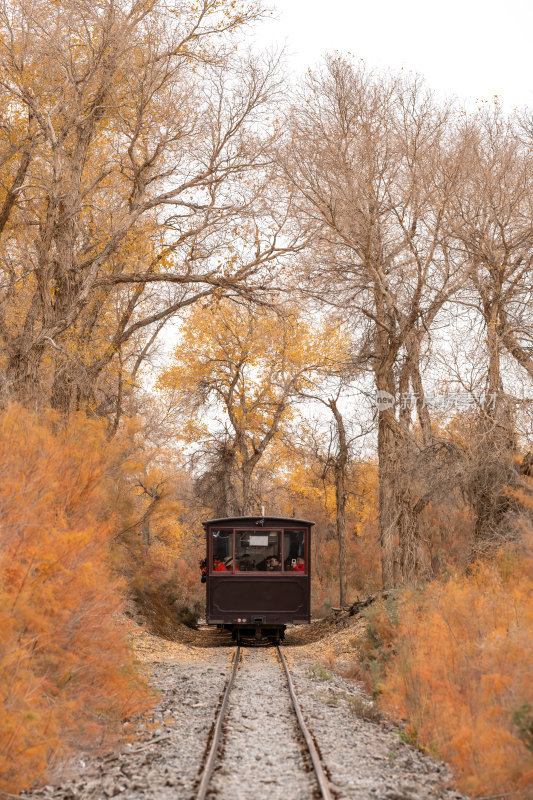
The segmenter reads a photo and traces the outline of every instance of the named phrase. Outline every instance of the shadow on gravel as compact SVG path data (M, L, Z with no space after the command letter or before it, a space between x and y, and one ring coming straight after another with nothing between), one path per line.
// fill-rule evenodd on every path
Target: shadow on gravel
M355 620L354 616L350 616L345 612L334 612L327 617L313 621L308 625L289 626L286 631L284 645L288 647L295 647L304 646L316 642L330 634L336 631L352 626ZM194 647L203 648L228 647L233 645L230 631L225 630L214 627L201 627L195 630L175 621L171 630L157 631L158 635L168 640L187 644ZM250 640L247 646L254 646L254 642Z
M131 610L129 616L146 625L151 633L164 639L200 648L212 648L233 646L230 632L213 626L197 625L200 608L191 609L173 602L169 602L169 598L158 593L145 594L135 597L135 611ZM353 626L363 608L369 606L379 597L387 596L390 592L381 592L370 596L362 601L357 601L347 608L333 611L327 616L313 621L308 625L289 626L286 631L284 645L288 647L297 647L312 644L330 635ZM245 643L249 646L255 646L252 639Z

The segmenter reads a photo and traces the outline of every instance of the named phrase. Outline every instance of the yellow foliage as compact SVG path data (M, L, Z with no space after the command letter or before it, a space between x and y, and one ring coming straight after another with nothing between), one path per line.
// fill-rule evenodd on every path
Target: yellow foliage
M175 405L186 404L188 413L195 405L196 415L182 423L178 434L182 440L196 442L209 439L211 433L206 425L203 410L210 403L222 407L234 430L247 437L252 452L256 439L274 427L278 430L292 419L293 413L289 399L312 385L312 377L316 371L343 360L347 351L347 340L338 328L327 325L316 331L287 308L282 315L270 309L242 307L221 298L213 303L195 307L189 314L182 328L182 334L171 366L163 372L157 386Z

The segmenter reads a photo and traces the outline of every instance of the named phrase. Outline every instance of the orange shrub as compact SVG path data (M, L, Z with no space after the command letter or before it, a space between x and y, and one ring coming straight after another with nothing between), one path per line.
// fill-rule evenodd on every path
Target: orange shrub
M106 467L105 440L97 424L79 419L67 430L52 431L53 419L46 425L21 408L12 408L0 417L0 687L0 791L17 792L45 776L48 766L75 747L102 746L123 729L122 720L149 705L151 696L135 668L125 629L119 617L122 594L108 564L108 548L113 522L106 516L103 483Z
M150 630L157 635L172 639L179 633L180 625L184 624L194 629L197 625L198 619L205 610L205 585L200 582L201 573L196 560L193 569L186 560L175 553L170 552L164 559L165 550L158 552L157 546L150 549L132 551L131 565L136 565L136 569L129 577L130 590Z
M445 582L433 581L423 591L405 590L399 599L397 625L392 635L392 655L388 660L381 686L383 704L396 715L407 720L411 737L432 753L450 762L463 789L474 796L515 792L517 797L532 797L533 791L533 675L531 658L533 635L533 558L525 552L503 552L493 563L478 563L470 575L457 575Z

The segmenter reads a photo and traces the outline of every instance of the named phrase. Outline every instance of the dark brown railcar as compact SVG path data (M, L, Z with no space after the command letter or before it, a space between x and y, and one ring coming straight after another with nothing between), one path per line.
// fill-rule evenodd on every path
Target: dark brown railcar
M235 639L239 640L242 635L250 635L282 638L287 623L310 623L311 535L312 521L289 518L255 516L214 519L203 523L206 533L206 556L207 570L206 593L206 623L220 625L231 629Z

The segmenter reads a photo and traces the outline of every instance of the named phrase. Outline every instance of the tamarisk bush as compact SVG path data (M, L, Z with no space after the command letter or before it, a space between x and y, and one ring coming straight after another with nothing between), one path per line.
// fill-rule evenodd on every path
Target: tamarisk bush
M14 406L0 417L0 707L0 791L18 792L45 776L48 768L75 748L102 748L124 731L124 719L149 707L151 695L136 668L120 616L121 588L109 565L109 542L113 532L113 522L105 508L107 452L100 424L81 419L72 421L69 427L57 429L57 417L39 423L34 414Z
M392 611L385 603L369 615L369 635L363 656L372 675L383 706L397 717L406 720L408 739L450 763L462 789L473 796L509 793L518 798L531 797L533 782L533 678L530 658L533 633L533 557L525 545L518 551L504 550L494 560L478 562L468 574L457 574L446 580L435 580L422 589L404 589Z

